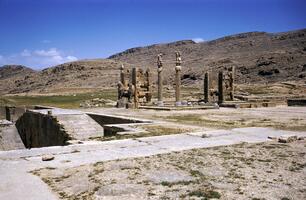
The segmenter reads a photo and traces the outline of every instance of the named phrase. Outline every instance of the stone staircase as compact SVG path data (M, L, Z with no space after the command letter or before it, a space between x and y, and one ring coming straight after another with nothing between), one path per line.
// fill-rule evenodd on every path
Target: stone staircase
M78 113L76 114L64 114L56 115L56 117L60 125L62 125L66 132L73 138L77 140L85 140L91 137L103 137L104 135L104 131L103 127L99 125L99 124L86 114L82 113Z

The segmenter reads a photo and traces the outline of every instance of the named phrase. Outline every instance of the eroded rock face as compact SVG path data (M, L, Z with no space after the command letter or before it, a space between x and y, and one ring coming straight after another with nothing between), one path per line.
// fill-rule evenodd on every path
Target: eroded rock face
M302 68L302 72L306 71L306 64L304 64Z
M279 74L281 72L277 69L272 69L268 70L262 70L258 72L258 75L263 76L270 76L275 74Z
M27 67L20 65L5 65L1 67L0 68L0 79L5 79L14 76L21 75L25 75L25 77L29 76L25 74L30 74L35 72L35 71Z

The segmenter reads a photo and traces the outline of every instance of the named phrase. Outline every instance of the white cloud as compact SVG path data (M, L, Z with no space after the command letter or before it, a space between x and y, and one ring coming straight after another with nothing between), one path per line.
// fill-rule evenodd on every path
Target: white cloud
M38 50L34 51L34 55L35 54L39 56L46 56L44 57L56 56L60 55L60 53L56 48L52 48L48 50Z
M51 48L49 49L42 49L30 51L31 50L25 49L19 53L6 56L1 56L0 59L0 63L1 65L10 64L19 64L38 69L52 66L68 62L70 62L78 60L78 58L72 55L68 55L64 52L55 48Z
M206 41L202 38L193 38L192 40L196 43L200 43Z
M49 40L42 40L41 43L48 44L52 42Z
M78 59L76 57L72 56L67 56L66 59L70 61L76 61Z
M31 52L29 50L25 49L21 52L21 54L20 55L24 57L26 57L31 56Z

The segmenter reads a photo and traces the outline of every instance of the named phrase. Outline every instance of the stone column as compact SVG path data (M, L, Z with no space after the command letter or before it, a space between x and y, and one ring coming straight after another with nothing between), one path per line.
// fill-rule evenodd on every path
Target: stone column
M235 73L235 67L233 66L231 67L230 80L230 87L231 89L230 94L230 98L232 102L234 99L234 87Z
M176 52L176 65L175 69L176 73L175 78L175 92L176 100L175 105L177 106L181 106L181 93L180 95L181 87L181 56L179 52Z
M218 103L220 104L224 102L224 98L223 87L223 73L221 70L218 75Z
M209 74L207 71L204 75L204 101L205 103L209 102Z
M163 88L162 72L163 68L161 67L163 66L162 59L162 54L159 54L158 57L157 65L158 67L158 71L157 69L158 75L158 100L157 104L158 106L162 106L164 105L163 102L162 90Z
M11 121L13 121L13 116L15 112L15 108L17 107L13 106L5 106L6 118L6 120Z
M10 107L8 106L5 107L6 116L6 120L11 121L11 118Z
M126 86L125 83L126 85L125 80L124 66L122 63L120 70L120 80L124 87Z
M132 84L134 87L134 108L138 108L139 104L138 95L138 86L137 75L138 71L137 68L133 68L132 71Z
M149 101L150 103L151 101L152 94L151 81L151 74L150 69L147 69L146 72L146 78L147 86L146 84L147 90L146 98L148 104Z

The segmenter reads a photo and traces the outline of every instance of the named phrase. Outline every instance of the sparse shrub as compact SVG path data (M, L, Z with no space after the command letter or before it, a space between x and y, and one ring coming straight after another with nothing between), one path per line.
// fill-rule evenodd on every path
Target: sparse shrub
M200 171L196 170L192 170L191 169L190 174L195 177L198 176L203 176L203 175Z
M203 197L205 200L212 199L220 199L221 195L219 192L212 190L205 191L203 190L197 189L199 190L195 190L189 193L189 196Z
M166 186L171 187L172 185L173 184L167 181L162 181L161 184L162 186Z

